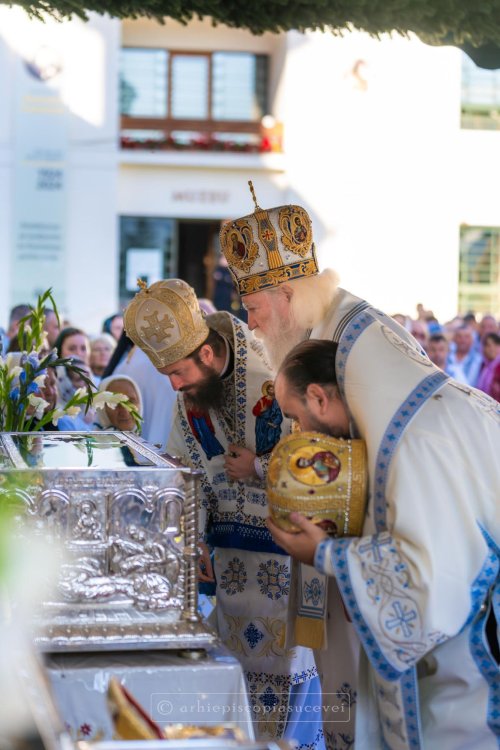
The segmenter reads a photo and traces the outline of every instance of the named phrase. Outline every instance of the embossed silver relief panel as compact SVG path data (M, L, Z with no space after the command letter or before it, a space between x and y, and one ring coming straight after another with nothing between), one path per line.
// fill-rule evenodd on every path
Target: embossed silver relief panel
M84 454L89 467L47 468L56 462L52 451L60 442L51 435L44 435L41 441L30 442L26 435L7 434L0 436L0 451L11 460L11 469L0 468L17 481L17 486L6 489L0 486L0 501L7 502L14 496L21 500L24 511L16 514L16 526L21 534L27 526L49 541L61 540L64 548L64 559L53 600L43 604L40 623L43 634L38 638L41 645L52 650L151 647L200 647L214 638L200 623L197 613L196 546L197 475L174 461L157 455L145 445L123 433L107 433L105 442L100 442L100 433L65 433L63 456L74 462L74 449ZM146 465L131 465L130 455L126 455L126 463L119 465L123 448L147 461ZM97 453L97 465L112 463L113 469L94 468L93 454ZM33 466L29 452L34 444L36 456L44 458ZM109 445L116 455L110 458L102 455Z

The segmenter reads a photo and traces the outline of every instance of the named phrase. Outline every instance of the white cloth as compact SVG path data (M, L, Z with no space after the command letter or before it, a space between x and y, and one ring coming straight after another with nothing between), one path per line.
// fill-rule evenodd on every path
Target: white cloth
M317 548L315 563L318 570L336 577L344 602L364 647L357 690L356 750L423 748L431 750L497 749L500 730L500 675L485 636L486 618L492 606L500 617L498 586L500 563L500 425L497 404L480 392L450 380L417 350L415 343L401 340L388 318L370 308L360 309L341 331L336 367L340 387L359 434L367 441L370 497L362 539L327 540ZM327 653L330 665L335 669L335 641Z
M113 376L120 374L127 375L139 385L143 403L143 420L141 436L149 443L163 447L167 441L171 425L176 396L168 377L160 373L154 366L146 354L138 347L133 347L122 359L113 371Z
M246 325L227 313L216 313L206 321L229 341L234 352L233 375L226 380L226 406L220 411L209 410L210 424L203 424L201 415L194 416L186 411L182 394L178 397L178 412L167 447L167 452L184 457L195 468L202 470L202 509L200 525L203 531L209 517L210 540L214 547L214 565L217 588L216 616L219 633L224 643L237 657L244 667L258 721L258 733L263 736L280 736L286 724L290 692L293 686L315 678L317 674L312 651L302 648L286 649L285 642L290 582L290 559L273 541L266 527L267 501L263 482L231 482L224 473L224 457L231 443L245 446L256 452L256 418L251 411L262 396L264 384L273 377L260 343L253 338ZM207 436L208 457L199 439L202 429Z
M326 581L320 576L319 587L327 592L326 602L317 601L318 610L324 607L326 611L326 649L314 652L320 675L323 693L323 716L325 741L328 748L351 747L354 741L358 682L358 667L361 645L353 624L349 622L335 581ZM369 311L371 315L383 321L388 328L402 338L408 347L417 348L423 355L423 350L407 330L391 318L370 306L369 303L351 294L342 288L338 288L327 313L322 321L311 332L310 339L329 339L338 343L344 334L350 335L349 325L356 325L357 316L362 315L364 311ZM351 419L352 437L359 437L360 433L353 419ZM299 602L308 596L308 591L299 591L297 597ZM346 722L346 707L348 716Z

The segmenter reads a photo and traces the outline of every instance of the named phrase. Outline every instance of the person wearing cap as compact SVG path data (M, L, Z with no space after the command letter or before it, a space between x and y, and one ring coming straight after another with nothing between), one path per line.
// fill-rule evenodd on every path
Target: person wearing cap
M311 220L306 210L298 205L284 205L264 210L258 205L253 186L249 182L255 206L254 212L224 224L220 232L221 249L248 315L248 326L264 344L274 369L278 368L284 358L294 345L307 338L338 340L352 332L365 311L394 331L413 348L422 351L417 341L394 319L375 309L367 302L339 287L338 274L332 269L325 269L320 273L313 236Z
M370 495L361 535L333 539L301 513L288 518L301 532L292 535L269 520L268 525L276 542L304 564L314 565L318 575L329 576L327 609L329 613L327 650L321 653L324 692L328 695L339 685L347 685L356 693L355 748L365 750L374 748L444 750L497 749L500 736L500 652L497 632L500 596L500 412L496 403L485 394L456 382L422 356L418 357L378 321L373 321L353 342L305 341L296 346L284 360L275 381L276 396L284 414L296 420L302 429L340 436L359 435L366 442ZM352 648L352 628L362 646L357 682L351 683L356 650L346 664L346 637ZM277 478L270 491L289 492L282 484L283 469L274 467L272 454L268 478ZM328 748L338 748L336 741L324 724ZM371 351L370 364L366 366L367 351ZM349 618L341 617L344 606Z
M448 408L462 388L461 404L471 400L493 420L493 402L478 396L474 389L451 381L448 375L436 369L415 339L393 319L338 286L337 274L331 268L318 273L311 221L304 207L289 205L265 210L256 205L253 214L228 222L221 227L221 247L248 312L249 327L263 340L277 368L295 345L309 338L338 342L338 354L334 362L339 391L348 407L351 435L367 440L371 496L365 532L384 545L366 546L357 558L368 570L379 556L388 567L387 576L382 581L381 598L373 602L374 616L379 618L377 639L358 610L354 622L370 660L369 678L376 686L378 715L384 717L383 738L378 737L378 717L357 739L363 747L422 748L421 718L425 736L430 736L436 712L447 711L450 738L458 715L437 697L435 708L426 691L440 690L435 687L446 667L417 659L440 639L452 639L441 647L451 652L456 646L458 629L476 616L480 634L472 668L490 670L495 680L484 674L479 704L484 707L487 694L489 705L488 719L493 727L500 717L495 709L498 669L486 657L482 668L478 654L484 642L485 613L491 610L488 591L491 584L495 591L500 551L489 547L477 524L465 515L463 526L452 512L449 527L448 509L453 510L456 492L462 498L469 488L476 466L468 460L459 475L464 486L457 486L453 471L463 454L453 455L449 433L442 435L448 454L442 454L438 437L433 445L438 455L429 457L424 434L411 431L421 409L428 414L428 404L442 404L447 419L452 420ZM398 466L399 491L407 499L405 506L412 517L400 533L414 540L414 546L405 550L408 584L423 601L386 596L382 585L384 580L394 592L401 591L390 534L399 533L397 508L390 501L394 483L392 466ZM498 476L491 477L495 467L485 466L491 458L493 436L483 459L477 463L477 476L487 476L483 502L477 497L477 484L473 496L493 513L489 505L492 490L498 501ZM484 439L475 429L471 434L465 417L458 416L452 434L458 438L463 433L477 442L470 447L475 457ZM348 545L339 545L338 583L346 580ZM443 574L434 581L433 558L452 547L449 563L442 561ZM436 629L427 630L419 615L429 607ZM451 461L446 470L443 462L434 485L434 472L427 468L440 458ZM401 443L409 447L404 460L392 463ZM484 569L485 575L477 586L470 580L471 571ZM451 545L436 543L445 528L450 535ZM426 712L418 712L418 698L426 697ZM296 216L307 231L295 234ZM244 245L234 252L231 233ZM357 711L369 724L374 712ZM466 745L434 744L434 747L468 747ZM424 670L425 679L417 679L417 666ZM423 570L413 567L415 553ZM380 601L388 605L383 611L377 610ZM422 523L423 513L430 523ZM376 590L364 582L365 589ZM394 696L392 709L388 697Z
M127 336L146 353L159 371L168 376L179 396L166 451L201 471L202 507L200 513L201 546L200 581L217 581L216 625L222 640L243 664L253 707L257 735L264 737L293 737L309 748L322 748L321 718L316 709L320 687L312 651L305 648L287 649L285 644L289 604L290 575L289 558L274 542L266 526L267 504L263 480L271 447L289 428L273 410L268 431L257 420L271 404L262 405L263 388L268 394L273 376L261 343L255 340L245 324L225 311L204 317L192 288L182 280L170 279L142 288L126 309L124 317ZM213 569L206 541L208 528L214 553ZM259 444L265 447L266 453L259 451Z

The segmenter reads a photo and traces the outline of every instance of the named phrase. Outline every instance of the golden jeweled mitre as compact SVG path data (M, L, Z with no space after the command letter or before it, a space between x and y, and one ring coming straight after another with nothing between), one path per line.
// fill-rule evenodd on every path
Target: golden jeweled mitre
M181 279L169 279L153 283L149 288L141 282L139 291L124 311L124 323L127 336L146 353L156 368L161 369L187 357L205 341L209 334L209 329L199 305L194 289Z
M313 238L311 220L306 210L299 205L284 205L263 210L257 203L252 183L249 183L255 205L255 211L251 214L228 222L223 225L220 232L221 249L228 263L229 268L238 288L239 296L246 296L290 281L319 273Z
M291 512L298 511L333 535L338 536L361 536L364 519L367 497L367 460L366 447L363 440L344 439L331 437L315 432L300 432L286 436L274 447L270 459L267 477L267 493L270 516L279 527L287 531L296 532L300 530L290 522L288 517Z

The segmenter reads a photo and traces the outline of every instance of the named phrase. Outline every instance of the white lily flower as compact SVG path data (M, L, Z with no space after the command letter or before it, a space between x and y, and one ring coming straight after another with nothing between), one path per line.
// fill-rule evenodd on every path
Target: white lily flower
M43 351L45 351L48 347L48 334L46 331L42 331L40 343L37 348L36 350L38 354Z
M66 415L64 409L58 408L56 408L53 413L51 421L54 426L57 426L59 419Z
M112 409L116 408L117 404L118 404L129 399L125 394L117 393L113 393L109 391L102 391L97 393L93 401L93 407L96 409L101 409L108 405Z
M17 377L21 368L19 364L23 355L23 352L11 352L7 354L5 362L7 366L8 373L11 374L14 372L14 376Z
M73 405L73 406L68 407L63 410L65 415L72 417L78 415L80 412L80 406Z
M33 382L38 386L41 387L43 387L45 380L47 376L48 375L44 374L36 377Z
M75 391L74 396L75 397L79 398L83 398L87 396L87 389L84 387L80 387Z
M41 397L34 394L29 394L28 399L30 405L35 408L34 415L35 419L41 419L45 410L49 405L47 401Z
M15 366L11 368L9 373L12 377L17 378L23 370L24 369L19 366Z

